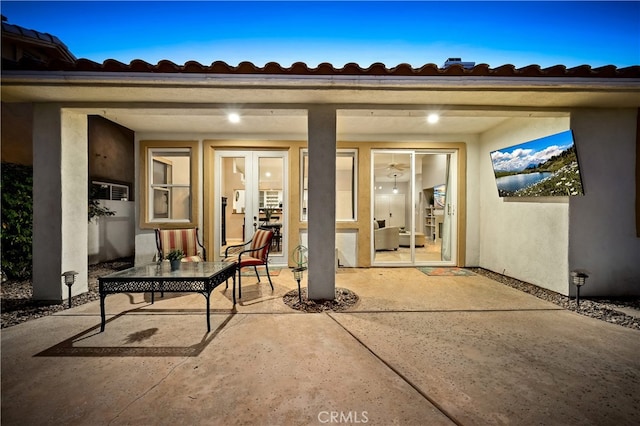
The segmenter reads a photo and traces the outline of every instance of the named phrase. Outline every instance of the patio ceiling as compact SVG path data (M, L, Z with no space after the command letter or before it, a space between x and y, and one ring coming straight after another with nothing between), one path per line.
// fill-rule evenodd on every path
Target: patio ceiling
M307 110L250 109L239 108L195 109L190 108L162 110L154 109L135 109L103 108L99 110L88 110L91 114L96 114L137 132L144 133L165 133L200 134L210 138L224 137L235 138L259 138L263 137L289 139L307 139ZM337 131L339 140L386 140L406 137L424 139L431 135L462 134L477 134L487 131L510 117L523 114L515 112L488 113L484 111L452 111L440 112L440 121L435 124L429 124L426 119L430 109L422 110L338 110ZM231 124L226 115L231 112L237 112L240 116L240 122Z

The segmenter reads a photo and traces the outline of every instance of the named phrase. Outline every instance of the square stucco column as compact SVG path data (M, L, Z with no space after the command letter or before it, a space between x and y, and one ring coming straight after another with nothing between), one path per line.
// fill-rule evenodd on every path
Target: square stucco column
M33 127L34 164L33 173L34 182L33 195L33 298L39 300L61 301L68 298L68 287L64 285L61 276L63 272L72 270L78 272L75 283L72 287L72 295L80 294L88 291L87 273L88 237L88 167L87 140L88 128L86 115L64 110L57 105L47 104L38 104L34 106Z
M323 106L309 109L308 114L309 163L308 186L308 206L309 210L308 217L309 268L308 285L308 295L310 299L315 300L328 299L332 301L335 297L335 245L336 233L335 229L336 159L336 112L335 108Z

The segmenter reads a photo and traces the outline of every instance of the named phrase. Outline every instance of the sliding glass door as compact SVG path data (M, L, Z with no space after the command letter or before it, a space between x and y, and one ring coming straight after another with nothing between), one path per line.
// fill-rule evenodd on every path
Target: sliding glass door
M456 245L457 219L456 213L457 191L457 152L452 150L373 150L372 155L372 249L372 264L382 266L425 265L454 265L456 260Z

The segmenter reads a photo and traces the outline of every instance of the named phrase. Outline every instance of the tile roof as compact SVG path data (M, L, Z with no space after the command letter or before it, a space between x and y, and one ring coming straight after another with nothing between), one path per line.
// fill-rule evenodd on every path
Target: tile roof
M1 31L2 29L2 37L10 37L14 39L30 40L31 42L56 49L65 57L70 60L76 60L76 57L71 53L66 45L57 37L53 35L26 28L20 26L2 22Z
M54 44L59 44L63 45L63 43L56 37L47 33L44 33L37 31L6 23L7 22L2 22L2 31L9 34L26 37L43 41L48 42Z
M101 64L84 58L71 62L55 59L45 64L40 63L24 58L17 62L3 61L2 68L6 70L23 70L81 72L176 73L230 74L239 75L254 74L304 76L383 76L422 77L426 76L525 77L570 77L593 78L640 78L640 65L621 68L611 65L593 68L587 64L570 68L560 65L545 68L535 65L517 68L513 65L507 64L492 69L486 64L479 64L469 68L459 64L441 67L431 63L415 68L408 64L401 64L391 68L381 63L375 63L365 69L354 63L349 63L338 69L328 63L322 63L314 68L302 62L297 62L288 67L284 67L273 61L259 67L250 62L242 62L235 67L221 61L216 61L207 66L195 61L188 61L182 66L167 60L152 64L139 59L134 60L127 64L109 58Z

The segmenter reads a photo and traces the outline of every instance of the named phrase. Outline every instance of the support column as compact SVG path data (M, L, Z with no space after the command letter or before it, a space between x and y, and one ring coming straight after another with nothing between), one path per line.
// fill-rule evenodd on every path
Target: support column
M33 193L33 298L37 300L61 301L68 298L68 288L63 283L61 276L63 272L73 270L77 272L76 281L72 288L72 295L80 294L88 291L88 269L87 264L88 248L88 163L87 146L88 128L86 115L63 110L56 104L36 104L34 108L33 125L34 166L33 171L34 184Z
M335 211L336 201L336 111L334 107L319 106L309 109L308 114L309 161L308 188L308 233L309 255L308 295L311 300L335 299L335 263L336 215Z

